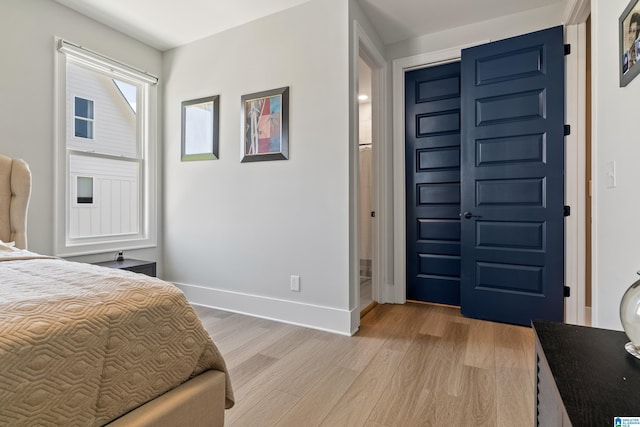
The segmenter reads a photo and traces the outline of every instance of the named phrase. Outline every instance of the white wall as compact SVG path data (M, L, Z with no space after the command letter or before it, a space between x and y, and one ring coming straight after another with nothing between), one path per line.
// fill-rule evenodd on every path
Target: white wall
M362 102L359 106L359 144L372 144L372 113L371 102Z
M385 46L382 40L378 34L375 28L362 9L358 1L360 0L349 0L349 17L350 25L353 25L353 21L357 21L371 41L383 56L385 54ZM352 26L349 31L353 31Z
M3 0L0 4L0 36L5 42L2 54L0 88L0 153L13 157L22 158L29 163L32 173L32 191L28 219L29 250L42 253L53 253L54 161L54 136L55 132L54 115L54 36L58 36L154 74L160 74L162 58L160 52L73 11L50 0ZM161 252L158 248L129 252L125 255L160 261ZM87 260L112 259L113 253L80 258L76 260Z
M452 28L448 30L422 36L388 45L386 49L387 58L390 60L452 48L482 41L494 41L531 32L561 24L565 6L564 1L550 6L535 9L525 12L506 16L461 27Z
M164 56L165 94L165 277L179 284L192 302L350 334L349 285L349 202L348 15L347 5L339 0L313 0L304 4L167 52ZM240 100L242 95L283 87L290 87L289 160L247 163L241 163ZM220 95L220 160L189 162L180 162L180 102L211 95ZM290 292L290 275L301 276L301 293Z
M640 78L635 78L627 87L619 88L618 47L618 18L628 4L628 0L592 0L593 147L593 178L594 182L593 207L593 325L599 327L621 329L619 318L619 302L626 288L639 277L634 273L640 269L640 223L637 216L640 211L640 166L640 139L636 124L639 111ZM608 163L616 161L617 184L616 188L607 188Z

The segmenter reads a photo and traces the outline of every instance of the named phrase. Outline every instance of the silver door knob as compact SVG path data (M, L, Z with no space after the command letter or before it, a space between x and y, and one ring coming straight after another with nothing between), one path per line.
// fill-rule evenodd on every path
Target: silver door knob
M481 218L481 216L473 215L471 212L467 211L458 215L462 216L461 217L467 218L465 219L477 218Z

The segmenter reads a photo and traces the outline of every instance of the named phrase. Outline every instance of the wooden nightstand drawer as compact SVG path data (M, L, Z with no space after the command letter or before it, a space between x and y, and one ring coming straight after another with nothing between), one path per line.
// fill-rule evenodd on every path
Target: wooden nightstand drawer
M94 264L97 265L112 268L121 269L147 275L152 277L156 277L156 261L147 261L131 259L126 259L123 261L111 261L96 263Z

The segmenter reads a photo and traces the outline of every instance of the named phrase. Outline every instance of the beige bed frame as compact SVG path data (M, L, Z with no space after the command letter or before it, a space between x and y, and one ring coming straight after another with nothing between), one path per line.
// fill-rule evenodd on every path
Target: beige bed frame
M143 405L108 424L107 427L172 427L176 426L205 427L220 427L224 425L225 398L225 376L222 372L209 370L195 377L176 388Z
M209 370L195 377L113 421L107 425L111 427L171 427L176 426L205 427L220 427L224 425L225 398L225 376L224 372ZM27 215L31 186L31 175L28 165L23 160L15 159L0 155L0 240L7 242L14 241L17 248L27 249Z
M23 249L27 249L27 241L26 222L31 186L31 174L28 166L23 160L15 159L0 155L0 239L4 242L15 242L16 247Z

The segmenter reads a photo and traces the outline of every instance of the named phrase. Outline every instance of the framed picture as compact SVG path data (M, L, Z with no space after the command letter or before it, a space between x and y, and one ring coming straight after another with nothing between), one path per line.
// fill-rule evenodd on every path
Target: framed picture
M626 86L634 77L640 73L640 9L639 0L632 0L625 9L619 19L619 54L620 80L620 87Z
M289 158L288 133L289 93L289 87L284 87L276 89L242 96L242 118L243 152L242 162L273 160L285 160Z
M206 160L218 159L219 121L219 95L182 102L182 124L181 161Z

